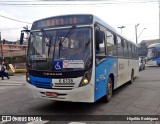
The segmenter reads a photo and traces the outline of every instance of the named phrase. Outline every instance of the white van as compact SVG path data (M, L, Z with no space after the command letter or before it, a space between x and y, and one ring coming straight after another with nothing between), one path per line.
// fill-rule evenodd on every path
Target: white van
M144 58L139 57L139 71L146 69L145 68L145 62Z

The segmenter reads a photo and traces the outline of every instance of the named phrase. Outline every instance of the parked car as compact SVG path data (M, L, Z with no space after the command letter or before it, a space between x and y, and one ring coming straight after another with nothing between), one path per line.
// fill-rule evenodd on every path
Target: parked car
M139 58L139 71L146 69L145 68L145 59L140 57Z

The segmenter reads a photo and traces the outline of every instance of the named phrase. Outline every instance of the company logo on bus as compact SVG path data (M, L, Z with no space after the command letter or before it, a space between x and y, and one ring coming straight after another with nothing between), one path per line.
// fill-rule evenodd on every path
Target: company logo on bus
M50 72L52 73L46 72L44 72L43 75L46 76L59 76L60 75L61 77L62 73L54 73Z

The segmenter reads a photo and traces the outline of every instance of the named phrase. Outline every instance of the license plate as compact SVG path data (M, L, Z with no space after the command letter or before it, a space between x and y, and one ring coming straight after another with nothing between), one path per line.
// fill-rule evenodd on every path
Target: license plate
M72 83L73 83L73 79L59 79L59 83L63 84Z
M46 92L46 96L53 97L57 97L57 93L55 92Z

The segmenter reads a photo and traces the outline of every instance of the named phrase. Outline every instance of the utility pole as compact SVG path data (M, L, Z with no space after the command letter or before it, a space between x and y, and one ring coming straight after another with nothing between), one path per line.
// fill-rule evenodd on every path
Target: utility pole
M1 65L4 60L3 51L2 43L3 44L2 40L1 39L1 31L0 34L0 39L1 51L1 55L2 59L1 60Z
M159 1L159 40L160 38L160 0Z
M137 38L137 28L139 24L135 25L135 29L136 41L136 45L138 41Z
M1 56L3 59L2 52L2 46L1 35L1 31L0 34L0 40L1 52ZM1 65L2 63L2 58L1 60Z
M11 52L12 48L11 50L12 46L12 44L9 44L10 50L10 58L11 56L10 62L12 65L12 50Z

